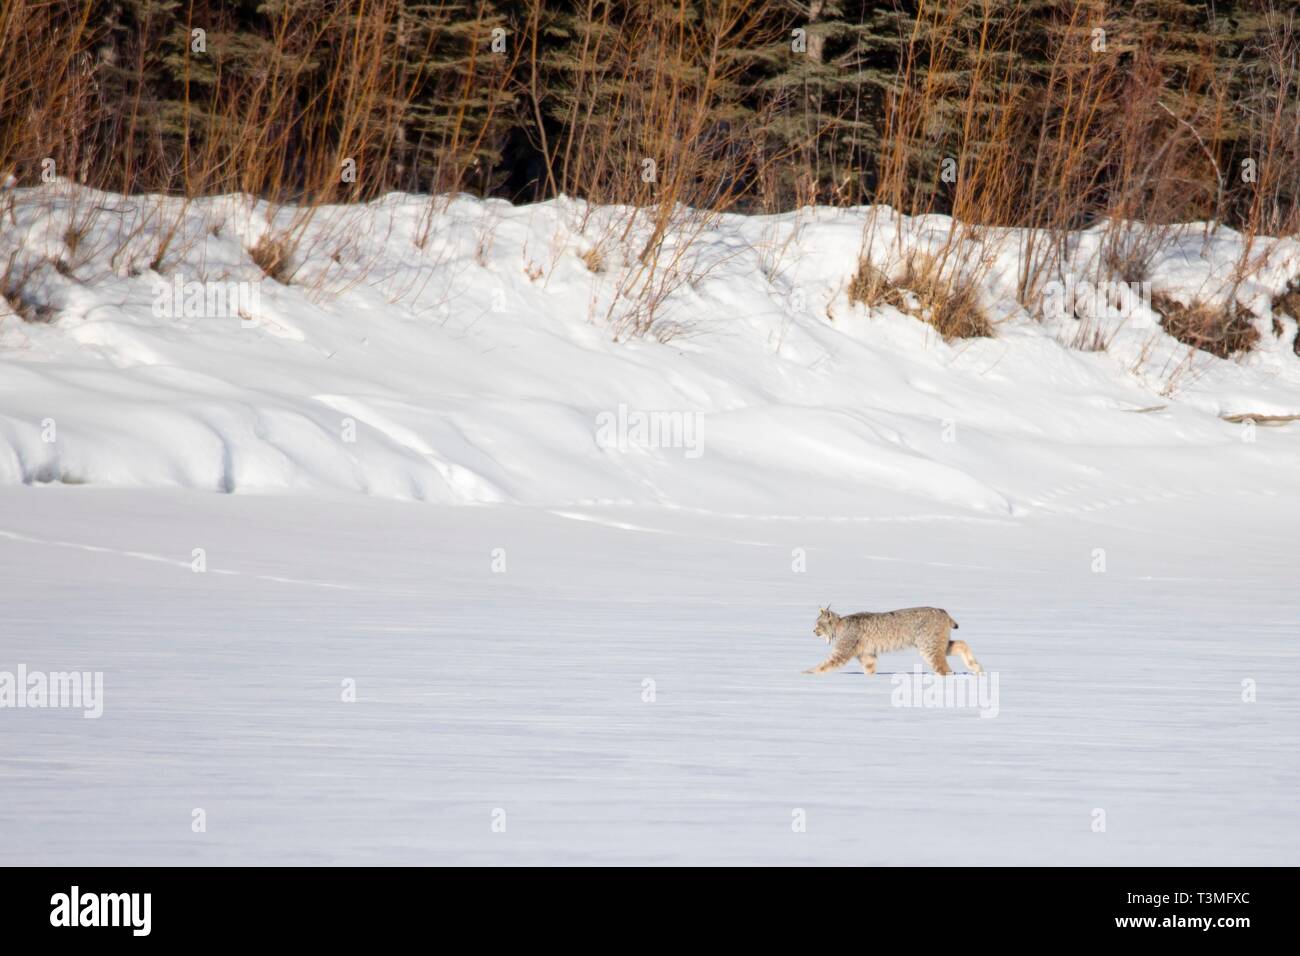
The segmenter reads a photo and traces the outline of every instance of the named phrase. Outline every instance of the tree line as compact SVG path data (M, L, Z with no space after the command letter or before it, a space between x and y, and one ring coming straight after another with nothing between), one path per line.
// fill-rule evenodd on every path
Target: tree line
M810 204L887 203L906 212L940 212L991 225L1077 228L1103 217L1163 222L1211 219L1274 234L1296 230L1300 180L1300 37L1293 12L1271 0L1135 0L887 0L90 0L7 0L0 15L0 171L29 186L58 177L111 191L205 195L238 191L282 202L359 202L391 191L472 193L526 203L561 195L640 206L683 203L715 210L774 212Z

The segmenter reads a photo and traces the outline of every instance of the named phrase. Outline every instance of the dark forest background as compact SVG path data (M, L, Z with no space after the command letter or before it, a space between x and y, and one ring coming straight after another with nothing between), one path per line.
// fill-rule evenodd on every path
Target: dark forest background
M678 202L717 210L778 211L802 205L886 202L907 212L946 211L972 222L1074 228L1104 216L1159 222L1215 219L1273 234L1296 230L1300 185L1300 37L1291 8L1264 0L1097 2L1090 0L958 0L946 3L833 0L551 0L428 2L421 0L114 0L6 0L0 18L0 172L27 186L57 176L108 190L202 195L238 191L277 200L315 203L365 200L389 191L468 192L526 203L560 194L639 206Z

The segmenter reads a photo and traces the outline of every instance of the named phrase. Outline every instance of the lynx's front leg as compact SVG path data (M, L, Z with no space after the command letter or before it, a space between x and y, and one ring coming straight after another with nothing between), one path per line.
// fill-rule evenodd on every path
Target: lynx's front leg
M876 670L876 665L877 661L875 656L864 652L857 656L862 665L866 675L874 675Z
M949 676L952 672L943 653L930 648L921 648L920 652L923 659L938 676Z
M837 648L833 650L831 655L827 660L813 668L804 671L805 674L821 674L839 668L851 660L854 655L851 648Z

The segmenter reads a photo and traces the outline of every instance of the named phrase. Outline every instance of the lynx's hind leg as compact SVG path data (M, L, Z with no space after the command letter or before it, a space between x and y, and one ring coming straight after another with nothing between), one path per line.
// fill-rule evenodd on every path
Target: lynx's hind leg
M948 642L946 653L949 654L957 653L972 673L979 674L983 672L983 668L975 658L970 648L966 642L961 640L953 640Z
M864 652L857 656L864 669L865 674L870 675L874 675L876 671L876 665L877 661L875 655Z

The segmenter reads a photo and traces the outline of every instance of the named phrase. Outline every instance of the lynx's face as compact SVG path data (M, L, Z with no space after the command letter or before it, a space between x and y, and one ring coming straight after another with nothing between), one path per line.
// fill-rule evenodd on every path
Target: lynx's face
M825 639L827 643L831 642L833 636L836 617L828 608L821 608L814 631L814 634Z

